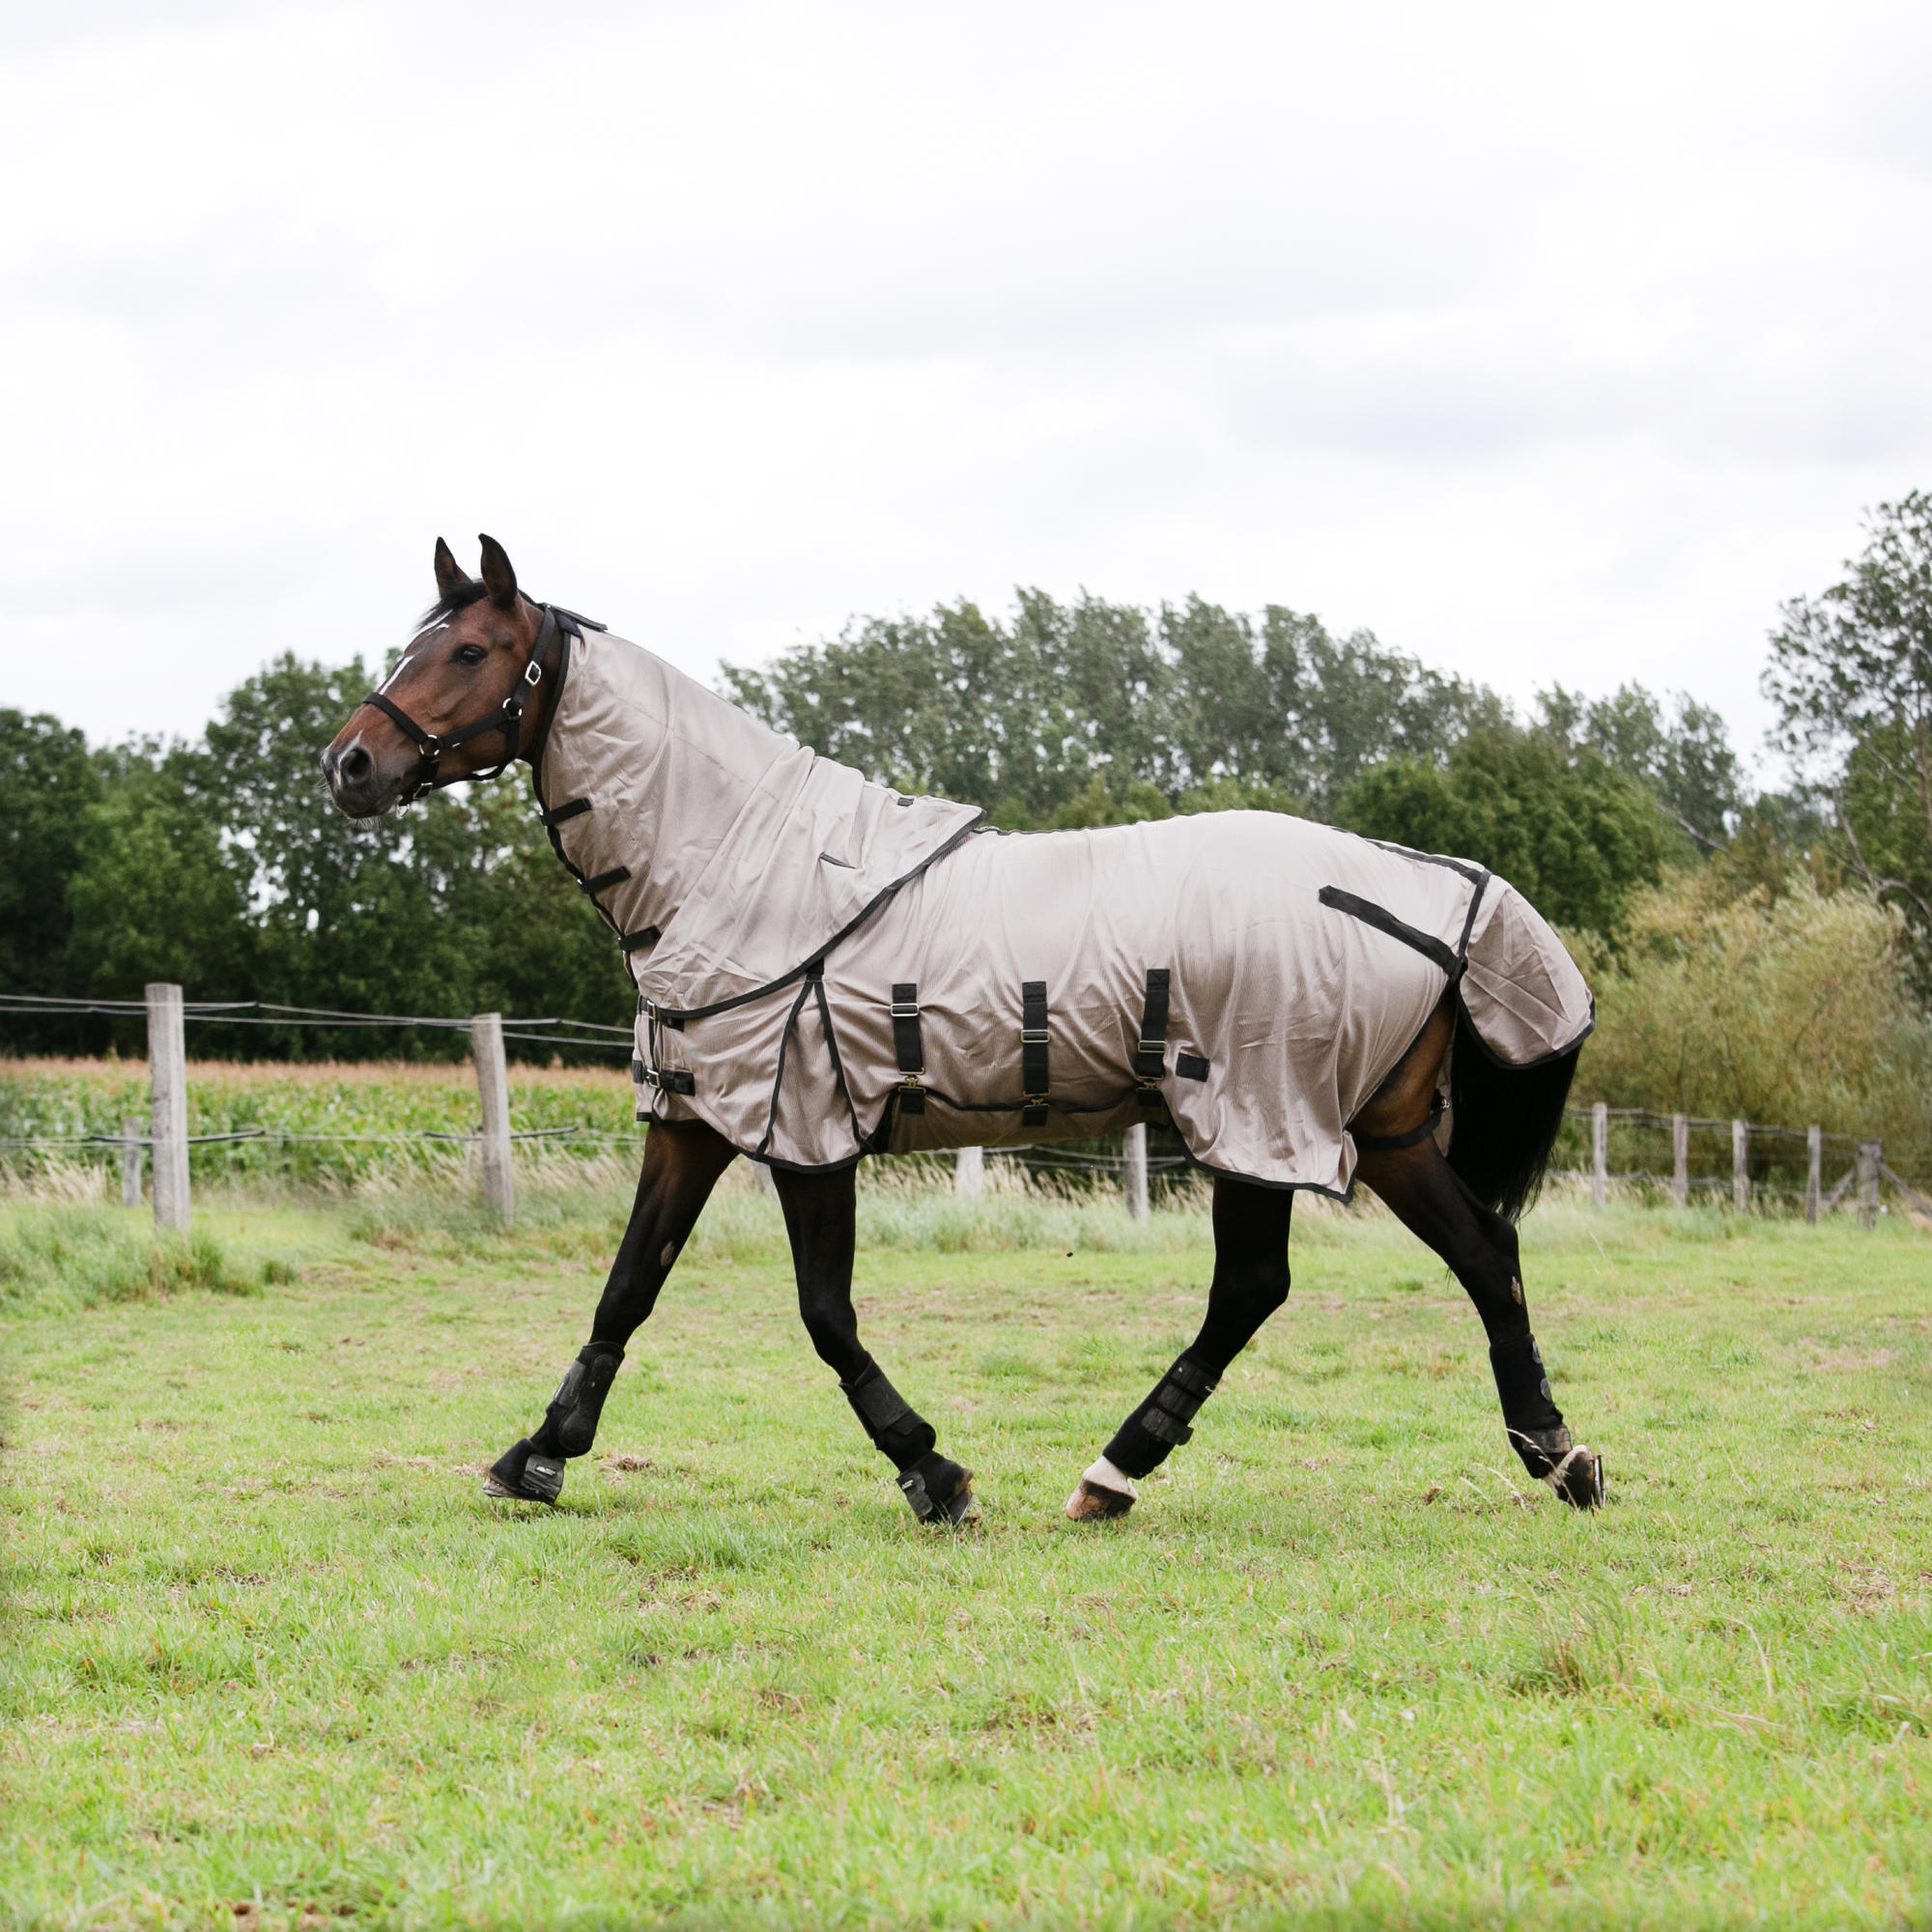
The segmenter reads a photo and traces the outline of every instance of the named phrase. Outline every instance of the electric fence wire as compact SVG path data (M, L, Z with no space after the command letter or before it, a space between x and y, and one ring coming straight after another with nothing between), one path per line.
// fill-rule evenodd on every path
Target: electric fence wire
M405 1015L299 1008L269 1002L185 1002L183 1011L185 1019L234 1025L298 1026L305 1028L421 1028L467 1032L473 1029L473 1017ZM612 1048L631 1039L632 1028L554 1016L503 1016L504 1036L546 1043ZM59 997L0 993L0 1018L11 1015L146 1017L146 1002L68 999ZM538 1035L529 1029L566 1030ZM616 1037L576 1037L588 1035Z

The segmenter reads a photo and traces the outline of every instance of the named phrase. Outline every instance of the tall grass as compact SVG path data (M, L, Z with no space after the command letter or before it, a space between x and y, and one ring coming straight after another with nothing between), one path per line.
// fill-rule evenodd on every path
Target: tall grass
M231 1258L213 1233L199 1228L186 1236L159 1236L131 1216L106 1209L62 1205L0 1215L0 1308L44 1312L157 1297L191 1291L245 1295L260 1293L265 1280L287 1279L286 1265L270 1262L249 1270Z

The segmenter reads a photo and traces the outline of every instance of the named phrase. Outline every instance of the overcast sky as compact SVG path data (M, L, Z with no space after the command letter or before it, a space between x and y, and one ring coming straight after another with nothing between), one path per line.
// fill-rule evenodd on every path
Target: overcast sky
M1552 678L1599 692L1629 676L1716 702L1754 745L1763 639L1782 597L1823 587L1859 542L1861 508L1932 480L1932 9L1901 6L1666 6L818 5L17 5L0 6L0 564L6 601L0 703L49 709L97 735L198 728L222 693L272 653L380 658L428 597L438 533L473 568L477 530L504 541L527 588L590 612L698 674L838 630L846 618L964 596L1004 608L1015 583L1152 603L1194 591L1236 607L1287 602L1522 696Z

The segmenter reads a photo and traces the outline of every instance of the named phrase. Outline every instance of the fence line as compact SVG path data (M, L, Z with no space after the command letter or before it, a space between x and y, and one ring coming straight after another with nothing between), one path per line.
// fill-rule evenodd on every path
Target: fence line
M1733 1208L1745 1213L1755 1199L1802 1200L1806 1221L1814 1222L1834 1208L1855 1186L1861 1224L1870 1229L1881 1209L1880 1183L1886 1180L1918 1212L1932 1216L1932 1203L1883 1159L1883 1142L1875 1137L1825 1132L1815 1124L1804 1128L1662 1113L1641 1108L1612 1109L1601 1101L1588 1108L1566 1108L1566 1120L1589 1123L1590 1162L1588 1171L1593 1206L1605 1206L1609 1179L1667 1184L1678 1207L1688 1206L1692 1189L1730 1189ZM1609 1125L1612 1121L1640 1128L1670 1129L1673 1167L1669 1176L1640 1168L1610 1170L1608 1163ZM1803 1144L1807 1159L1804 1189L1774 1186L1764 1175L1752 1177L1750 1157L1753 1144ZM1690 1134L1728 1130L1732 1156L1729 1177L1690 1175ZM1853 1150L1853 1164L1828 1190L1823 1185L1822 1154L1827 1144Z
M511 1145L520 1141L566 1139L636 1146L642 1134L594 1131L587 1126L511 1130L504 1042L510 1039L629 1052L630 1029L550 1016L519 1019L491 1013L462 1017L363 1013L257 1002L185 1002L179 986L156 981L143 1002L76 1000L56 996L0 993L0 1019L11 1013L84 1013L147 1019L154 1100L152 1131L144 1137L130 1121L121 1134L0 1137L6 1148L110 1147L122 1151L124 1197L138 1199L140 1156L153 1157L156 1225L184 1230L188 1226L188 1148L257 1140L276 1145L457 1143L481 1150L485 1196L507 1223L514 1211ZM306 1134L258 1127L229 1134L187 1134L184 1025L190 1022L310 1027L425 1028L469 1034L482 1119L470 1132ZM1856 1188L1861 1221L1874 1226L1884 1181L1920 1212L1932 1216L1932 1204L1884 1160L1882 1141L1854 1134L1598 1105L1566 1110L1566 1119L1589 1122L1591 1193L1594 1206L1606 1206L1608 1180L1666 1183L1679 1206L1688 1206L1692 1190L1730 1190L1734 1208L1743 1213L1757 1199L1802 1200L1806 1220L1816 1221ZM1119 1177L1130 1212L1146 1214L1149 1174L1192 1166L1185 1153L1149 1157L1145 1125L1129 1128L1119 1156L1033 1146L958 1151L955 1182L962 1193L978 1193L986 1151L1037 1169ZM1670 1129L1672 1174L1608 1167L1610 1122L1641 1129ZM1804 1189L1777 1187L1749 1172L1752 1144L1804 1144L1808 1170ZM1732 1154L1730 1177L1690 1174L1690 1135L1728 1130ZM1827 1190L1821 1161L1826 1144L1854 1151L1853 1165Z
M462 1017L371 1013L302 1008L263 1001L181 1003L181 1013L185 1022L353 1030L419 1028L450 1032L472 1032L485 1016ZM535 1043L611 1051L628 1051L633 1029L555 1016L525 1017L502 1017L503 1037ZM0 1018L14 1015L144 1017L147 1010L144 1002L70 999L53 996L0 994Z

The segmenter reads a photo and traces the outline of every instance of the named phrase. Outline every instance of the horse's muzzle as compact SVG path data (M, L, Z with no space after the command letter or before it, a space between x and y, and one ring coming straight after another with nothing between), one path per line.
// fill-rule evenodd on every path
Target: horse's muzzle
M320 763L331 802L350 818L360 819L379 815L393 803L401 781L394 776L384 772L374 754L355 740L339 751L333 744L324 752Z

